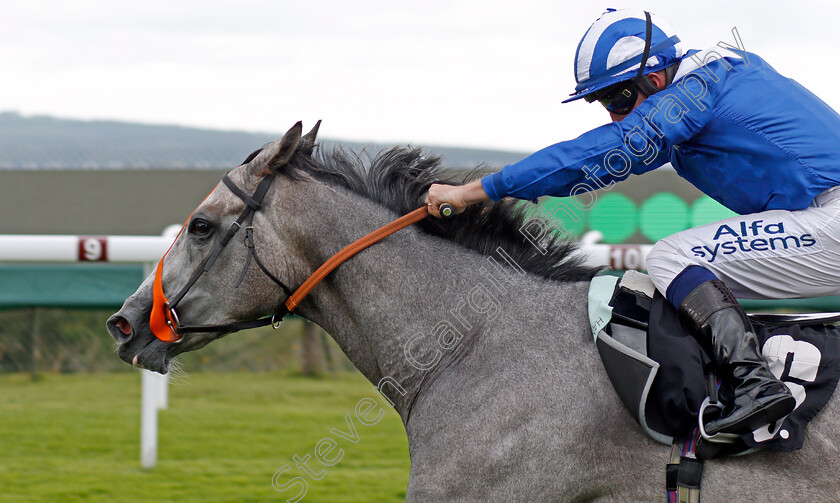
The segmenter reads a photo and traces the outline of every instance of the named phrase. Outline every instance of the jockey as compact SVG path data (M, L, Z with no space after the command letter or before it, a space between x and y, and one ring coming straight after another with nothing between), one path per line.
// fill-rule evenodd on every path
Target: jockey
M670 161L677 173L740 216L677 233L656 243L647 258L647 269L655 286L678 310L704 345L712 349L712 356L721 376L731 383L736 393L719 418L707 424L707 432L745 433L787 416L797 405L790 391L769 369L760 352L754 331L736 298L801 298L840 294L840 115L795 81L782 76L757 55L745 51L736 33L736 45L725 44L703 51L684 51L677 34L660 18L638 9L608 10L589 28L578 46L575 61L577 88L570 98L602 103L613 121L575 139L552 145L491 175L461 186L433 184L426 197L432 214L437 215L440 204L449 202L457 212L475 202L512 197L533 200L544 195L575 198L578 194L599 188L610 188L617 181L655 169Z

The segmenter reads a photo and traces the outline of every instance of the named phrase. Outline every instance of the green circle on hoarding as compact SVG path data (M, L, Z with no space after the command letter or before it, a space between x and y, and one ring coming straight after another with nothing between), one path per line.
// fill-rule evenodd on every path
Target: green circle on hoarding
M721 204L708 196L703 196L694 202L691 213L691 227L698 227L710 223L732 217L737 215L735 212L725 207Z
M603 235L603 243L621 243L633 235L637 230L638 212L635 203L627 197L618 193L611 193L598 197L597 202L589 213L589 229L600 231Z
M653 242L686 229L689 222L689 209L687 204L682 198L670 193L663 192L654 195L646 200L641 206L639 216L641 232Z
M549 220L553 220L560 231L572 235L581 235L585 226L587 212L581 210L571 202L571 198L547 197L541 199L539 204L543 209L536 213Z

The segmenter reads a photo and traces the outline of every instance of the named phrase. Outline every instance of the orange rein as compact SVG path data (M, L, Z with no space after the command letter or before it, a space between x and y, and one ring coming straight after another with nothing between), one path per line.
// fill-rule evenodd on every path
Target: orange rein
M290 314L311 291L314 287L336 268L350 258L371 245L400 230L424 219L429 215L428 206L425 205L383 226L355 241L334 255L323 264L294 292L283 303ZM166 255L159 261L153 285L153 306L149 322L151 330L157 338L165 342L177 342L182 336L175 331L179 323L170 309L162 288L162 271L163 261Z
M318 283L345 261L371 245L404 228L420 221L428 216L428 206L422 206L355 241L334 255L323 264L285 301L285 305L289 312L293 311Z

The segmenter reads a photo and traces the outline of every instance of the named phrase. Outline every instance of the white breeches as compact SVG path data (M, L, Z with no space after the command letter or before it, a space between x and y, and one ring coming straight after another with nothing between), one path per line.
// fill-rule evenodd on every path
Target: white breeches
M833 295L840 295L840 187L835 187L818 195L808 208L796 211L774 210L734 217L677 233L658 241L647 257L647 270L656 288L664 295L671 281L685 268L692 265L699 265L709 270L724 282L737 297L759 299L804 298Z

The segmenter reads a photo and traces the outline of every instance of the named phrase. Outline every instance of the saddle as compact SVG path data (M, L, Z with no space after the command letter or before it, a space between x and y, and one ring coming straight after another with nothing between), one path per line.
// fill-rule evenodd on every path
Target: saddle
M832 324L840 321L840 313L802 314L751 314L750 318L771 371L791 388L798 406L787 418L744 435L706 436L702 426L720 406L732 397L732 389L715 378L708 352L681 321L676 309L656 291L647 275L629 270L623 277L600 276L593 279L589 294L589 314L596 345L607 373L622 402L646 433L655 440L667 444L695 435L696 455L700 460L764 449L791 451L801 448L806 425L828 402L840 378L840 328Z

